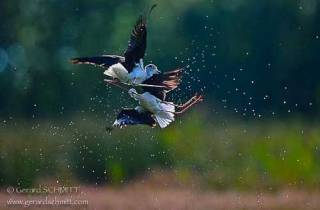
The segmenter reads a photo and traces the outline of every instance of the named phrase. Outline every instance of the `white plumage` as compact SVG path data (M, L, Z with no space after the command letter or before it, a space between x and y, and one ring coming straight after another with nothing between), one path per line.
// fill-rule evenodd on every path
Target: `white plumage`
M110 66L104 73L104 74L113 78L117 78L118 79L122 82L127 83L129 80L129 74L125 67L120 63L116 63L116 64Z
M146 92L142 94L138 94L135 89L130 89L129 91L129 95L139 102L140 105L145 109L153 114L156 121L159 125L162 129L163 128L167 127L170 123L174 121L174 118L175 106L173 103L169 102L164 102L159 99L148 92Z
M162 111L159 111L154 114L156 120L161 128L163 128L167 127L170 123L174 121L174 117L175 107L173 103L167 102L169 103L165 103L161 102L160 105Z
M117 63L113 65L112 65L103 73L106 75L117 79L122 83L138 85L142 83L153 76L154 74L158 74L160 73L156 66L154 64L150 64L148 65L144 68L143 64L143 60L141 58L140 63L136 63L135 66L129 74L128 70L120 63Z

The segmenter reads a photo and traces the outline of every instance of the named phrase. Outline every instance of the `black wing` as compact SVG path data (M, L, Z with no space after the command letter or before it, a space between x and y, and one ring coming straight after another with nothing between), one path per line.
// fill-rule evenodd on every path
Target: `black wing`
M142 88L145 92L149 92L153 95L157 97L162 100L165 100L166 96L166 93L177 88L181 81L182 73L183 69L182 68L171 71L165 72L161 74L156 74L147 80L142 83L144 84L162 86L164 86L164 88L154 87L144 87Z
M84 57L70 59L73 64L88 64L104 68L106 68L110 67L110 66L120 62L121 63L123 63L125 59L124 57L115 55L100 55L102 56Z
M145 52L146 48L147 37L146 18L142 16L140 16L134 27L133 31L132 29L130 40L127 49L124 54L125 58L125 65L126 69L130 71L134 67L135 63L139 62L140 59L144 57Z
M120 113L118 115L113 125L113 127L120 127L128 125L136 125L141 124L148 125L152 127L154 127L156 124L155 120L153 118L151 113L149 112L138 112L137 110L133 109L122 109Z
M124 64L126 68L129 72L134 68L135 63L140 62L138 61L144 57L147 45L147 19L145 15L140 15L132 31L127 49L124 54L125 60L125 64ZM156 5L153 5L149 12L149 16L153 9Z

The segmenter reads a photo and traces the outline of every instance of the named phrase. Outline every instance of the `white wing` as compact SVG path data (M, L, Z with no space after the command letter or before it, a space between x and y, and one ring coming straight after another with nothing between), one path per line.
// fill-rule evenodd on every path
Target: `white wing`
M106 75L115 78L119 79L122 82L127 82L129 78L129 75L127 70L122 64L118 63L109 67L104 73Z

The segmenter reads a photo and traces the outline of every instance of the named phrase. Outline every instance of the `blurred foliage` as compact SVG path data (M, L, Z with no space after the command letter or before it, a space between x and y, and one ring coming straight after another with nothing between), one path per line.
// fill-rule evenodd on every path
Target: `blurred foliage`
M318 122L320 95L319 69L320 29L320 3L316 0L266 0L262 1L246 0L160 0L149 21L146 63L153 62L163 71L186 66L183 82L180 88L169 97L180 103L198 90L206 96L205 104L164 130L136 127L128 128L124 131L115 131L110 135L104 130L114 119L121 106L134 106L134 102L128 99L127 94L104 84L102 70L87 66L74 66L68 62L71 57L103 54L121 54L126 48L132 26L141 12L147 11L153 2L145 0L125 1L105 0L45 0L2 0L0 7L0 185L16 185L29 186L44 179L54 179L61 183L77 182L122 184L155 168L175 171L178 178L184 182L192 180L197 175L205 187L221 189L233 188L240 189L276 189L280 187L319 187L319 148L320 135Z
M284 122L275 121L269 122L241 122L220 120L206 121L206 113L194 112L182 119L183 123L172 126L165 132L158 129L149 129L138 127L115 131L111 134L104 132L102 123L86 119L74 119L66 124L62 122L50 123L40 122L14 124L9 122L0 128L0 165L2 169L0 173L0 185L17 185L28 186L47 179L53 179L60 183L81 182L98 184L103 183L124 184L136 177L140 177L154 169L164 171L171 170L175 171L176 178L183 183L193 183L196 177L205 188L223 189L254 190L254 189L275 190L282 187L305 188L314 189L320 187L319 179L320 169L319 164L320 158L319 145L320 137L319 126L306 123L298 124L294 121Z
M219 109L223 109L227 112L236 112L238 117L251 118L261 115L271 117L274 111L278 117L296 115L312 118L319 108L319 65L318 52L320 48L319 3L315 0L302 0L298 1L282 0L255 1L251 0L212 1L208 0L181 0L175 1L161 0L149 21L148 45L146 62L154 62L164 71L183 66L187 68L179 94L181 98L189 97L189 91L202 91L206 95L207 101ZM116 103L115 90L110 91L106 90L101 71L89 66L73 66L68 62L71 57L103 54L121 54L126 48L130 32L139 14L146 12L153 2L142 0L129 1L73 0L66 1L58 0L34 0L28 1L13 0L0 2L1 33L0 38L0 117L59 117L61 108L67 114L76 114L81 110L89 113L88 107L95 109L99 115L109 116L101 112ZM97 98L102 102L97 104L93 98Z
M318 127L307 123L297 123L296 121L286 122L275 121L249 122L228 122L221 125L216 125L216 122L208 122L199 118L197 113L182 125L169 130L162 138L169 146L175 158L175 165L182 168L187 169L192 173L200 174L207 186L224 189L232 188L243 189L262 189L275 190L280 187L319 187L319 181L320 167L318 166L320 133Z

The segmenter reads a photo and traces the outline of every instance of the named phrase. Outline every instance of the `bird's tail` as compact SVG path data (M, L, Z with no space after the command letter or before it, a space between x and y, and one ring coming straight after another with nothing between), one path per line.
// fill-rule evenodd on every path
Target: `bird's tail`
M167 127L170 123L174 121L174 117L175 107L173 103L168 103L168 102L166 103L161 103L161 105L162 111L160 111L155 114L154 115L155 119L161 128L163 128Z

